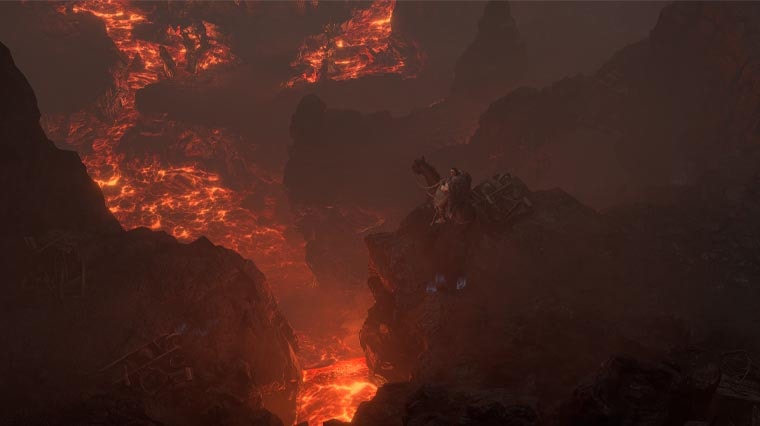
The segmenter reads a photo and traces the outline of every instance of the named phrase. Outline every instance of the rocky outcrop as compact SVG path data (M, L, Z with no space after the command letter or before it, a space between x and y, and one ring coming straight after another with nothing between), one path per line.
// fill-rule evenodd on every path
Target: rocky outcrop
M370 255L370 275L368 283L376 301L369 313L360 337L371 370L392 381L413 379L422 383L457 384L505 384L543 388L539 392L558 393L560 384L535 373L546 368L560 368L565 375L581 374L602 361L596 354L624 350L624 341L615 339L599 341L622 317L621 306L611 301L601 321L591 321L598 308L584 294L595 294L594 298L628 299L629 309L633 309L635 292L624 293L624 273L615 266L614 247L606 239L614 230L598 213L582 205L561 191L531 192L513 177L509 182L510 205L504 207L499 223L488 219L491 208L486 202L474 223L463 225L431 226L432 207L426 204L412 212L396 232L372 235L366 239ZM547 348L565 346L588 348L570 356ZM550 381L528 385L526 381Z
M5 232L20 236L31 235L57 229L110 233L119 231L121 227L105 206L103 197L97 186L88 176L76 153L57 149L45 136L39 125L40 114L32 88L15 65L9 51L4 45L0 45L0 89L5 94L0 101L0 146L5 154L1 157L0 184L4 190L0 194L0 219L6 228Z
M10 48L19 67L35 88L41 109L44 114L74 112L88 106L113 86L112 69L121 66L122 60L118 50L106 33L106 29L101 20L93 15L84 13L59 13L60 9L72 6L63 4L53 5L17 2L2 4L2 24L0 28L0 39Z
M486 4L482 17L479 22L477 36L457 61L454 79L451 90L453 96L464 96L488 102L493 100L517 86L521 81L527 65L526 47L521 38L515 22L510 12L510 3L503 1L491 1Z
M706 418L709 405L714 396L720 380L720 371L716 365L710 364L689 370L680 370L678 366L662 364L649 364L617 355L606 362L591 382L579 386L565 403L561 411L561 425L595 425L628 424L633 421L638 425L647 426L688 424L687 422Z
M502 389L481 389L473 387L454 388L408 383L385 384L372 400L361 404L351 424L359 426L379 426L427 424L431 421L442 425L504 425L519 426L540 425L585 426L630 424L656 426L693 424L698 425L708 424L704 420L711 417L707 410L714 398L722 374L716 364L709 363L677 365L673 363L647 363L623 356L613 356L600 367L595 374L575 388L563 401L557 410L548 410L545 401L517 397Z
M316 95L308 95L302 98L292 117L290 131L293 145L289 147L284 182L297 215L302 218L299 228L307 241L307 260L320 283L332 287L363 282L365 255L364 248L356 245L356 236L363 237L367 231L385 223L396 224L415 203L418 189L408 175L408 161L423 152L435 151L443 147L466 143L476 126L478 116L485 105L516 85L526 64L524 50L507 2L490 2L485 8L477 37L458 61L455 81L446 100L401 117L394 117L387 111L364 114L356 110L331 108ZM416 6L411 4L398 6L413 15Z
M542 188L558 186L596 206L606 206L622 200L640 199L646 195L645 187L688 184L707 171L724 166L720 161L753 148L756 137L758 97L756 91L758 47L756 37L759 24L756 4L707 3L676 3L663 9L659 21L647 39L620 50L592 76L568 78L542 90L520 89L495 102L483 116L471 144L481 164L490 164L495 170L508 169L520 175L533 187Z
M538 424L538 416L530 406L519 402L513 397L497 390L485 391L467 391L431 386L416 386L411 384L401 383L386 385L379 389L377 394L373 400L361 404L351 424L361 426L384 426L433 424L470 426L483 425L533 426Z
M241 424L276 424L275 417L260 410L266 407L288 421L293 419L300 372L294 353L298 342L280 310L263 275L252 262L203 238L189 244L181 244L165 233L140 229L124 232L104 204L102 195L75 153L57 149L43 134L33 91L10 57L7 47L0 45L0 88L5 95L0 102L0 145L3 149L0 194L0 244L4 279L0 321L0 344L4 348L1 391L5 402L0 424L53 424L61 418L79 424Z
M299 219L298 227L307 241L306 259L320 284L334 290L357 288L363 281L366 269L366 250L361 243L361 234L383 222L385 214L382 201L393 198L393 189L399 186L400 176L391 171L399 161L392 159L401 151L398 143L383 145L384 135L376 132L382 127L391 133L394 120L386 112L365 116L357 111L328 109L325 103L316 96L310 95L302 99L291 121L291 135L295 143L290 149L283 180L288 192L294 211Z
M741 182L715 177L703 179L689 188L664 195L657 204L622 206L604 214L583 205L561 190L531 191L511 176L508 195L516 210L479 204L477 220L463 226L451 223L431 226L432 208L428 203L411 212L396 232L370 235L366 240L370 255L369 287L376 302L369 312L360 336L370 370L390 381L476 389L505 389L512 394L540 401L544 411L562 405L577 383L612 354L627 353L644 360L662 360L693 345L703 345L719 353L735 346L756 352L758 337L752 325L758 318L743 292L755 294L760 271L756 267L757 251L748 239L758 224L753 212L757 205L756 179ZM672 375L674 385L655 389L647 401L663 400L657 393L672 395L673 406L661 406L657 416L678 409L680 387L691 373L682 369ZM608 382L635 371L648 378L650 369L622 361L623 372L609 373L600 386L613 393L628 386ZM606 408L631 398L612 393L595 402ZM646 400L637 409L620 405L621 412L645 411ZM694 400L702 409L707 402ZM709 395L716 390L701 389Z
M307 260L321 285L333 288L355 288L363 285L366 269L366 250L360 238L387 225L395 226L416 203L421 190L418 182L408 172L410 159L437 146L461 143L470 135L479 112L469 103L441 104L405 117L393 117L387 112L364 114L355 110L331 108L316 95L308 95L302 99L292 117L290 131L293 143L288 149L288 161L285 167L283 179L294 213L299 219L298 227L307 242Z

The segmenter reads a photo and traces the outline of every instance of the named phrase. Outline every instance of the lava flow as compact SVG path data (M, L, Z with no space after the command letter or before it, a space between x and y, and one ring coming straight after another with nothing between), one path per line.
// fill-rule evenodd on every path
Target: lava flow
M408 45L393 35L391 24L396 0L375 0L369 8L354 10L350 19L340 25L326 25L322 33L307 37L299 49L297 59L290 65L301 73L287 81L284 85L291 87L299 83L313 83L326 79L338 81L358 78L371 75L398 74L408 77L414 77L414 67L408 63L407 55L411 50Z
M279 283L309 283L314 279L304 261L303 247L288 241L285 235L287 226L277 217L279 199L269 190L258 190L257 181L263 186L273 181L248 164L239 148L252 145L228 129L207 127L139 113L136 106L136 92L151 84L170 79L192 79L194 74L207 73L235 61L224 36L214 24L199 19L178 27L166 24L147 39L136 37L133 31L140 26L155 26L150 17L157 3L131 3L127 1L84 1L59 6L58 11L64 14L91 14L101 20L121 59L112 69L114 83L111 89L89 107L71 114L47 114L40 120L50 138L78 151L92 178L101 187L107 206L125 228L147 227L165 231L185 242L203 236L255 260L271 281ZM362 358L354 358L305 373L304 391L299 397L299 417L311 420L333 418L350 419L359 403L374 396L376 386L367 381L368 374ZM244 175L245 186L231 186L225 179L225 174ZM389 23L393 3L384 15L374 15L381 27ZM253 198L255 210L244 207ZM359 43L358 39L347 38L345 42ZM404 68L402 62L396 64L397 69Z
M309 425L319 425L330 419L336 419L344 421L351 421L359 404L374 397L377 390L377 385L368 379L369 372L363 357L339 361L325 367L304 370L303 376L304 384L299 398L298 415L298 421L308 421Z
M114 86L91 107L73 114L50 114L43 117L42 124L50 137L79 152L92 178L100 185L109 208L123 226L129 229L142 226L165 230L182 241L190 241L203 235L256 261L273 281L291 279L310 282L311 274L303 263L301 249L288 243L284 234L286 226L274 220L276 201L272 196L264 196L261 208L254 212L241 206L254 188L231 188L221 176L227 163L241 164L240 168L247 167L235 147L243 145L233 133L223 128L210 128L168 120L164 117L145 117L137 111L135 103L136 91L164 79L186 78L235 61L223 35L214 24L201 20L182 26L166 26L151 41L134 37L133 30L139 25L152 25L148 15L153 4L134 4L124 1L83 1L59 7L59 13L90 13L103 21L107 32L123 59L113 68ZM125 141L133 144L147 144L147 150L131 149ZM224 159L222 167L211 167L220 156ZM248 170L255 180L255 170Z

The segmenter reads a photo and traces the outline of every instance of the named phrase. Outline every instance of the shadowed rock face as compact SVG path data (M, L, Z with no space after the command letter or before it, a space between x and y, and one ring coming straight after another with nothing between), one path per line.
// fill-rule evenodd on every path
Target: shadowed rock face
M476 103L461 99L454 102L445 102L403 117L393 117L387 111L365 114L355 110L330 108L316 95L307 95L301 101L292 117L290 131L293 143L288 149L288 158L283 178L295 215L299 218L299 229L307 241L307 260L321 285L332 287L356 287L363 284L366 266L366 250L360 241L371 231L394 225L416 204L422 182L410 173L410 161L422 153L438 147L463 143L473 130L480 110Z
M397 187L401 176L393 171L397 165L389 166L395 153L399 151L399 144L383 145L382 140L388 133L378 134L374 130L384 127L390 132L392 119L389 114L380 113L365 117L357 111L329 109L317 96L310 95L303 98L293 116L290 131L295 144L289 148L289 160L285 168L283 181L298 219L298 226L307 241L306 260L322 286L337 291L356 288L363 281L365 250L361 243L362 228L371 228L379 219L372 214L380 209L380 199L392 200L392 187Z
M370 256L369 287L377 303L370 309L360 336L370 370L390 381L466 388L468 392L486 389L504 389L507 393L537 400L546 411L565 402L578 382L614 353L626 353L644 359L664 359L694 344L716 354L736 346L757 351L756 313L745 295L759 292L754 284L760 275L756 264L757 248L746 239L759 224L753 215L758 205L757 177L737 183L735 176L711 176L654 204L622 206L602 215L559 190L533 192L523 187L513 199L528 199L531 207L497 221L480 211L477 220L468 225L430 225L433 209L428 203L411 212L395 232L370 235L366 240ZM568 424L599 424L653 411L647 424L670 425L671 414L682 420L695 413L681 411L684 397L697 409L705 408L714 389L702 389L699 397L680 395L686 369L676 371L622 360L612 362L595 387L597 409L584 404L581 394L576 402L582 406ZM646 394L632 402L618 382L645 383ZM605 406L617 406L615 413L606 413Z
M72 112L88 106L114 84L111 69L121 65L122 60L116 47L106 33L105 27L97 17L87 14L61 14L56 8L67 6L61 3L56 5L14 2L5 2L0 5L3 23L0 29L0 39L11 48L18 65L33 85L40 101L40 107L44 113Z
M698 420L711 417L706 413L720 381L720 371L715 364L684 368L671 364L642 362L625 356L615 356L608 359L588 381L580 385L565 399L557 410L547 410L544 402L521 398L502 389L481 389L470 387L453 388L409 383L387 384L380 388L373 399L360 405L351 424L357 426L390 426L435 424L446 425L532 426L537 425L592 426L634 424L644 426L656 426L693 424L704 425Z
M491 2L483 12L478 34L459 59L450 96L444 101L402 117L393 117L386 113L363 114L358 111L332 108L315 96L304 96L291 121L292 140L284 180L297 215L303 218L301 229L308 242L309 262L319 281L325 284L343 281L356 282L356 272L364 273L363 249L351 242L377 220L360 220L366 212L379 213L386 225L395 226L414 204L419 191L408 171L410 160L424 154L443 167L455 166L469 171L478 179L503 170L514 170L523 177L523 169L531 169L534 161L519 152L502 159L502 144L514 143L511 139L504 141L499 136L482 141L492 127L505 134L511 123L528 116L531 135L541 135L554 127L573 126L576 119L571 109L580 89L564 94L567 100L526 101L525 112L510 110L492 118L490 111L483 115L479 127L478 118L493 96L500 96L520 83L521 72L530 64L507 2ZM561 154L573 159L591 162L613 175L625 172L616 162L609 162L611 147L605 146L601 153L579 149ZM594 167L575 169L561 169L572 178L591 188L597 183ZM527 89L512 94L521 99L534 97L534 91ZM537 104L552 116L535 114L530 110ZM469 146L470 137L479 129L478 135ZM360 222L351 232L349 223ZM323 271L333 271L334 276L327 277ZM564 181L551 185L565 187ZM332 212L321 211L330 205ZM534 174L525 174L532 181Z
M604 321L592 322L596 298L632 299L636 292L622 295L624 273L618 269L614 256L615 247L606 239L614 230L598 213L582 205L561 191L531 193L515 179L511 185L519 190L514 200L529 199L532 207L519 209L502 223L491 223L481 211L477 220L469 225L430 226L432 207L426 204L411 213L396 232L372 235L367 238L371 272L368 283L376 299L360 336L371 370L393 381L412 379L419 382L459 385L503 386L506 382L519 389L535 370L552 367L568 375L598 365L603 359L596 359L603 345L612 353L626 344L621 340L599 341L595 350L560 355L547 347L588 346L623 316L622 311L605 310ZM539 385L547 393L557 392L558 383L545 382Z
M617 355L605 362L594 377L577 388L562 406L560 424L569 426L623 424L632 421L643 426L689 424L688 421L705 417L720 380L720 371L715 364L694 368L686 368L682 369L678 366L659 363L645 363Z
M91 424L105 411L108 424L123 424L126 420L147 424L276 424L260 411L263 405L289 421L293 418L300 373L295 356L296 340L285 318L281 314L263 275L252 262L203 238L183 245L164 233L140 229L124 232L104 205L103 197L75 153L56 149L38 126L39 115L33 91L10 57L9 50L0 44L0 145L4 150L0 179L0 242L4 280L0 329L0 344L4 349L2 394L6 396L0 424L50 424L60 418L70 418L78 424Z
M331 108L316 95L308 95L302 98L291 120L290 133L294 144L290 146L283 180L296 214L301 218L299 226L307 241L307 260L319 282L325 286L354 287L363 279L366 250L355 242L370 230L386 223L396 224L413 204L418 191L413 175L409 176L409 160L424 152L446 146L465 143L476 126L477 116L493 97L504 93L516 85L526 64L524 48L506 2L491 2L486 5L476 38L461 56L456 66L454 83L446 100L402 117L394 117L387 111L365 114L357 110ZM414 33L409 21L421 18L417 3L398 5L402 9L401 26ZM451 3L437 13L450 14L452 9L464 6Z
M56 229L108 233L117 232L121 229L118 223L105 206L103 197L97 185L90 179L76 153L57 149L46 137L39 125L40 114L32 88L15 65L9 51L4 45L0 45L0 89L4 95L0 101L0 146L4 150L1 157L0 184L2 188L0 195L0 219L7 232L20 236L32 235Z
M713 168L725 166L722 161L754 147L758 120L758 98L755 87L758 79L758 6L751 3L676 3L665 8L649 38L620 50L594 76L568 78L542 90L520 89L495 102L481 118L480 126L472 141L472 149L495 170L509 169L521 176L533 187L544 188L559 186L593 205L606 206L620 200L641 198L645 187L693 183L698 176Z
M464 96L486 101L491 101L497 98L520 83L527 65L526 49L510 11L510 3L501 1L490 1L486 6L478 25L478 32L475 39L464 52L457 62L453 84L451 89L454 96Z
M377 395L372 401L361 404L351 424L359 426L385 426L418 425L430 424L472 426L478 425L489 426L532 426L538 424L538 418L534 410L528 406L519 402L512 396L496 391L476 392L432 386L417 386L405 383L386 385L379 389Z

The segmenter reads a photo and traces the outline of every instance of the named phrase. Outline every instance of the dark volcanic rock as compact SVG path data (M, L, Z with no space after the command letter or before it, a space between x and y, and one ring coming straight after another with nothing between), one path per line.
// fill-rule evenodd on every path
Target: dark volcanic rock
M473 389L449 389L433 386L418 386L406 383L399 383L382 386L373 400L361 404L351 424L361 426L431 425L470 426L533 426L538 424L538 416L530 406L517 402L516 399L498 390L480 391Z
M78 425L83 426L121 426L125 425L142 426L158 426L171 423L159 423L152 419L146 414L148 410L138 394L126 392L115 392L107 395L97 395L81 403L76 404L64 411L58 419L51 424L58 426ZM200 419L194 419L196 423L223 426L283 426L282 421L270 412L264 409L254 409L241 404L235 405L225 403L214 407ZM183 424L192 424L183 420Z
M520 83L526 68L527 60L526 49L510 11L510 4L505 1L490 1L485 7L482 17L479 22L477 35L475 39L468 47L456 63L455 76L451 90L453 95L469 97L486 101L491 101L506 93Z
M477 37L457 62L455 82L447 99L400 117L394 117L387 111L364 114L356 110L331 108L316 95L308 95L302 98L291 119L290 132L293 143L289 148L284 180L297 216L303 218L300 228L307 241L307 259L320 284L333 287L336 282L341 286L356 287L358 273L364 275L365 249L356 245L356 236L362 237L370 230L384 224L397 224L408 210L414 206L419 189L408 173L409 159L445 147L466 143L477 125L477 119L485 105L516 85L525 66L525 51L506 2L492 2L486 6ZM405 32L414 33L417 29L408 28L411 17L426 10L423 5L411 3L397 6L402 10L399 24ZM445 16L463 5L451 4L451 10L437 12ZM326 276L325 271L332 271L332 276Z
M379 388L372 400L360 404L354 417L352 423L356 425L375 426L385 425L389 426L402 425L407 401L415 391L415 386L408 383L389 383Z
M121 227L105 206L103 197L98 187L89 177L84 166L75 152L58 150L46 137L39 125L40 114L32 88L15 65L8 49L0 43L0 90L4 94L0 100L0 145L4 152L0 159L0 184L4 190L0 194L0 219L6 228L5 232L20 236L34 235L56 229L65 229L77 231L118 232Z
M316 95L308 95L302 99L292 117L290 130L293 143L288 150L289 156L283 178L294 212L299 219L299 228L307 243L307 260L321 285L335 289L355 288L362 285L366 274L366 249L360 241L363 236L388 224L395 225L416 203L421 191L413 175L409 174L409 160L436 146L462 143L474 127L479 109L472 109L470 103L446 103L403 117L394 117L386 112L363 114L358 111L330 108Z
M530 186L541 188L560 186L585 201L602 207L623 199L640 199L645 187L693 183L702 173L720 166L724 158L755 146L758 119L758 98L755 87L758 77L757 34L760 23L759 7L753 3L674 3L665 8L649 38L620 50L592 76L568 78L542 90L520 89L495 102L483 116L478 130L472 140L472 148L481 159L478 164L488 163L497 170L508 169L523 177Z
M360 405L351 424L361 426L427 425L500 425L523 426L538 425L597 426L606 425L679 426L708 417L707 412L720 380L720 371L715 364L706 364L696 368L683 368L673 364L641 362L627 357L615 356L603 364L592 380L577 387L573 393L565 399L560 408L540 416L533 406L546 406L544 401L520 399L500 389L456 388L406 383L387 384L380 388L373 399Z
M720 376L717 366L705 387L695 387L686 374L669 365L649 365L624 357L613 357L602 368L592 384L579 387L563 408L562 424L582 426L635 424L643 426L676 425L684 424L688 421L703 417L717 387Z
M629 312L643 308L644 300L636 289L625 289L625 273L616 266L614 245L607 238L614 231L600 215L560 191L533 192L522 190L516 199L528 198L533 208L501 224L492 224L482 218L469 225L431 226L432 208L424 205L411 213L395 233L378 234L368 237L371 275L368 282L377 302L370 311L360 336L370 369L392 381L411 379L419 382L452 385L504 386L508 383L516 389L532 388L531 392L556 396L604 359L600 354L638 347L628 345L622 334L609 334ZM561 351L562 346L580 348L571 355ZM608 300L607 307L600 309L593 300ZM554 373L549 377L539 373L550 367ZM521 188L519 181L513 178L513 187Z
M323 426L346 426L352 424L350 423L341 421L341 420L332 419L323 423Z
M0 88L5 95L0 101L0 144L4 149L1 177L0 242L4 278L0 332L0 344L4 349L0 390L4 401L0 424L55 424L54 419L63 419L63 424L237 424L271 425L282 424L263 405L289 421L294 417L296 395L301 376L294 352L297 340L280 312L264 277L252 262L203 238L183 245L164 233L140 229L124 232L104 205L103 197L75 153L57 149L42 133L34 94L25 78L15 67L7 49L0 44Z
M357 111L350 110L328 109L326 104L316 96L310 95L302 99L293 115L291 123L291 136L294 142L289 153L289 159L285 172L285 183L292 197L300 203L310 204L323 202L346 203L367 203L370 199L375 205L381 202L378 198L388 199L390 195L382 178L393 171L386 162L392 154L398 152L398 143L384 144L393 130L392 117L386 112L364 115ZM356 180L362 181L363 185L357 185ZM343 155L336 155L343 150Z
M117 397L110 395L97 395L81 403L75 404L63 412L54 424L62 426L75 424L83 426L98 425L114 426L127 424L138 426L160 426L161 424L147 416L144 402L132 395L121 394Z
M285 169L284 182L296 214L300 218L299 227L307 242L307 260L321 285L335 289L356 288L363 280L365 273L365 250L356 237L365 228L371 228L382 218L381 207L384 201L389 204L393 196L392 188L397 187L400 176L394 170L399 162L392 159L399 149L399 144L382 144L390 131L392 119L389 114L381 113L365 116L356 111L330 109L315 95L303 97L292 119L290 132L295 144L289 148L289 159Z
M473 224L431 226L432 207L424 204L409 215L396 232L370 235L366 240L370 255L370 275L367 283L377 303L370 309L360 336L370 370L393 382L407 381L451 387L462 386L479 389L504 388L516 395L537 398L545 408L555 406L566 397L578 382L612 353L627 353L643 359L662 359L670 352L714 336L721 336L721 348L738 346L757 349L756 312L746 298L756 295L756 253L746 238L758 224L753 212L758 204L754 180L743 183L741 195L725 196L737 182L713 177L687 189L670 194L667 203L620 207L606 214L596 212L559 190L531 192L523 187L513 199L527 198L531 207L497 224L481 210ZM689 393L690 403L703 407L714 389L705 388ZM680 384L656 389L664 394L678 393L686 373L679 371L674 380ZM625 374L639 375L633 366ZM515 177L512 186L521 188Z
M44 113L73 112L88 106L113 85L112 69L121 62L120 53L106 33L105 27L100 19L88 13L62 13L57 9L66 7L63 3L15 2L3 2L0 6L0 40L12 50L17 63L34 87L40 101L40 107Z
M661 10L668 3L644 1L635 2L619 1L607 2L511 2L511 11L518 25L521 37L526 42L530 64L523 83L540 87L563 78L580 72L585 74L592 73L617 50L624 46L645 38L654 26Z

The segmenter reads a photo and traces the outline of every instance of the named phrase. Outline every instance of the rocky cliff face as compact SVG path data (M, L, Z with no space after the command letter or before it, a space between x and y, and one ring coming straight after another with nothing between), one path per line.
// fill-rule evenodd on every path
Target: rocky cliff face
M370 230L384 224L396 224L415 203L419 192L414 180L408 173L409 159L440 148L466 143L476 127L479 114L488 103L517 84L526 66L525 51L507 2L491 2L486 5L479 26L478 34L457 62L454 81L445 100L402 117L394 117L387 111L364 114L356 110L332 108L315 95L307 95L301 101L292 117L290 129L293 144L289 149L284 181L297 214L301 219L301 229L307 240L307 259L319 282L327 286L354 286L363 281L366 251L355 242ZM412 14L415 4L398 6Z
M546 368L563 370L559 376L567 377L592 368L604 359L597 358L627 346L622 335L608 339L600 339L635 311L652 312L640 290L628 287L629 281L616 260L617 248L610 237L616 231L602 216L561 191L531 192L514 177L508 183L509 199L481 205L480 219L468 225L431 226L432 208L427 204L411 213L396 232L373 235L367 238L370 256L370 275L368 283L376 299L360 336L372 370L392 381L412 379L423 383L454 384L509 384L516 387L533 387L544 395L560 393L562 384L535 373ZM583 348L570 355L563 347ZM608 307L600 307L597 300L608 300ZM495 209L497 219L488 218Z
M88 106L114 84L111 70L121 65L122 60L118 50L106 33L105 27L97 17L86 14L59 14L57 8L71 7L63 4L52 5L15 2L7 2L0 5L3 23L0 29L0 38L13 52L15 61L34 87L42 113L73 112Z
M482 17L478 24L478 32L475 39L464 52L457 62L455 72L455 77L451 88L453 96L465 96L490 102L520 83L527 65L527 57L525 44L520 38L519 32L510 11L510 3L501 1L492 1L486 4Z
M335 290L356 288L362 282L365 268L361 259L366 252L355 236L364 228L371 228L378 223L381 206L379 199L390 199L392 187L397 185L399 176L387 170L388 164L399 148L398 144L383 145L382 141L390 130L393 120L389 114L379 113L367 117L357 111L328 109L324 101L313 95L303 98L293 116L290 129L294 144L289 150L289 160L286 166L283 180L288 192L294 211L299 219L299 228L307 241L306 260L322 286ZM378 134L378 128L387 128L386 134Z
M380 412L407 419L420 404L419 386L441 386L450 392L479 395L504 410L517 402L498 401L498 392L521 397L524 405L563 425L607 424L640 417L648 419L637 424L668 425L702 417L718 387L717 356L732 347L743 347L750 353L757 351L756 314L747 299L759 291L753 284L760 276L756 264L757 248L747 240L758 224L752 216L758 202L755 178L738 189L733 181L713 177L671 194L668 203L621 207L602 215L559 190L531 192L515 177L501 194L508 198L487 206L480 205L478 219L467 225L431 225L432 207L426 204L413 211L395 232L371 235L366 239L370 255L369 287L377 301L369 312L360 336L370 370L392 382L411 382L403 387L391 387L357 414L357 424L373 424ZM616 352L647 360L670 360L659 367L626 359L613 359L600 372L594 384L577 384ZM444 415L440 405L434 403L424 410L430 415ZM695 352L712 363L695 368ZM643 390L643 394L626 394L629 384ZM721 381L720 395L730 395L730 386ZM740 411L752 410L749 403L742 402ZM517 207L498 208L501 202Z
M4 94L0 102L0 141L4 154L1 159L0 183L2 187L0 217L7 231L15 235L32 235L36 232L46 232L56 228L107 233L120 231L120 226L105 206L103 197L97 186L88 176L76 153L59 150L46 138L39 125L40 114L32 88L21 73L15 66L8 49L3 44L0 48L0 86Z
M600 214L561 190L529 190L515 181L513 200L529 199L530 209L519 215L508 215L496 226L488 214L468 225L431 226L432 208L426 204L413 211L395 232L369 236L370 270L368 285L376 299L360 335L371 370L392 382L410 381L410 385L391 385L357 413L357 424L371 424L382 413L392 413L394 420L415 418L415 407L426 407L418 386L440 385L449 390L464 387L466 394L502 390L537 401L533 406L549 424L621 424L674 425L705 417L708 406L714 418L725 418L733 405L739 418L751 418L751 403L732 389L730 368L723 364L695 370L694 351L714 361L731 346L757 352L756 315L750 305L758 291L757 246L751 242L756 229L757 179L755 64L758 9L753 4L677 3L665 8L650 38L622 49L593 76L568 78L542 90L518 89L490 106L469 146L451 149L446 158L469 162L472 171L481 166L486 174L509 170L524 178L530 187L560 187L597 206L633 199L648 199L648 203L619 205ZM595 378L577 387L578 382L612 354L621 352L645 359L669 359L665 366L621 358L608 360ZM433 417L443 413L434 403L427 411Z
M76 424L123 424L128 421L143 424L274 424L261 410L264 405L288 421L293 419L300 372L295 356L296 340L288 324L279 311L265 278L252 262L203 238L189 244L181 244L167 234L141 229L124 232L106 208L100 192L75 153L56 149L41 130L34 92L13 63L7 47L0 45L0 87L5 95L0 102L0 144L4 152L0 177L0 242L4 280L0 329L0 343L5 350L2 368L4 404L2 424L51 424L66 417Z
M593 76L568 78L542 90L526 89L518 90L495 102L481 118L480 126L471 143L476 156L498 170L506 168L520 175L532 186L540 188L560 186L587 202L602 207L624 199L641 199L646 187L689 184L706 171L723 166L722 160L754 148L758 123L756 89L758 9L755 4L703 3L676 3L665 8L649 38L620 50Z

